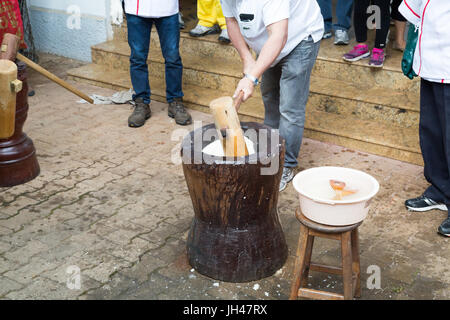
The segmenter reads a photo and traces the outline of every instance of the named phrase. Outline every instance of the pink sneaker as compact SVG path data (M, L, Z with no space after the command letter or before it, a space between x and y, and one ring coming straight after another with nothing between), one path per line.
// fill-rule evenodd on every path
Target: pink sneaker
M370 56L370 52L368 46L366 45L358 44L349 52L345 54L344 53L343 59L346 61L351 62L355 62L368 57Z
M385 53L383 49L374 48L372 52L372 56L369 62L369 66L378 68L382 68L384 64L385 58Z

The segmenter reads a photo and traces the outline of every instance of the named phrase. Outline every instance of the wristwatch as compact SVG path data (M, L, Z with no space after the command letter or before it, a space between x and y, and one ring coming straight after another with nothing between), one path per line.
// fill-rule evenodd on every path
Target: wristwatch
M253 82L254 86L257 86L259 83L259 79L249 74L244 74L244 77L249 79Z

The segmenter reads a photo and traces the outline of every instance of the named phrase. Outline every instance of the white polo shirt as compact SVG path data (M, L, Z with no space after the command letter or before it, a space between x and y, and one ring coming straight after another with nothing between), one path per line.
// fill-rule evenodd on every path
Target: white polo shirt
M238 21L241 32L249 46L257 53L260 53L268 38L267 26L285 19L289 19L288 41L276 60L274 65L290 53L302 41L311 36L315 42L321 41L324 31L324 23L319 6L316 0L221 0L223 12L225 17L233 17Z
M178 13L179 11L179 0L124 0L125 4L125 13L143 17L152 18L168 17Z
M414 72L423 79L434 82L445 83L450 83L450 27L449 23L450 17L450 0L404 0L399 8L400 13L409 21L415 25L419 31L419 37L415 53L413 67Z

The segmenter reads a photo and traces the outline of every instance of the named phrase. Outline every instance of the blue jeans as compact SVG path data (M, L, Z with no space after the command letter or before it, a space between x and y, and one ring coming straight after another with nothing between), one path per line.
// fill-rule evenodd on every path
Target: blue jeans
M143 98L145 104L150 102L151 91L149 81L149 74L147 61L150 47L150 39L152 26L155 24L160 40L162 52L165 62L166 96L168 103L172 102L176 98L183 98L182 85L183 66L179 50L180 34L178 14L167 17L157 18L145 18L133 15L127 14L128 34L128 42L131 49L130 64L130 71L133 88L135 93L132 99Z
M298 165L298 157L302 141L305 121L305 110L309 95L310 81L310 76L317 57L320 46L320 42L314 43L311 36L306 40L302 41L289 55L285 57L276 65L268 69L262 76L261 91L265 108L265 124L273 128L278 129L280 134L286 141L286 146L285 167L294 168Z
M318 3L321 9L321 12L323 16L325 24L325 30L326 32L339 29L344 30L349 30L351 26L351 22L353 5L353 0L338 0L336 8L337 21L336 25L332 23L332 12L333 14L332 5L332 0L317 0Z

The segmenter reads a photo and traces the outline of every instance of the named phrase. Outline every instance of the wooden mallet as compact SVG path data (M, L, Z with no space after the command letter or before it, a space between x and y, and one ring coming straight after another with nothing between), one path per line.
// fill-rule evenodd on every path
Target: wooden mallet
M94 104L94 100L65 81L56 76L32 61L18 52L19 43L20 39L16 35L10 34L5 34L1 46L0 55L0 59L5 59L13 61L17 58L19 60L23 62L36 71L69 91L80 97L91 104Z
M230 157L240 157L249 155L246 144L243 131L241 127L237 111L243 99L243 92L242 92L235 101L230 97L224 97L213 100L209 105L215 120L215 125L223 146L225 156Z

